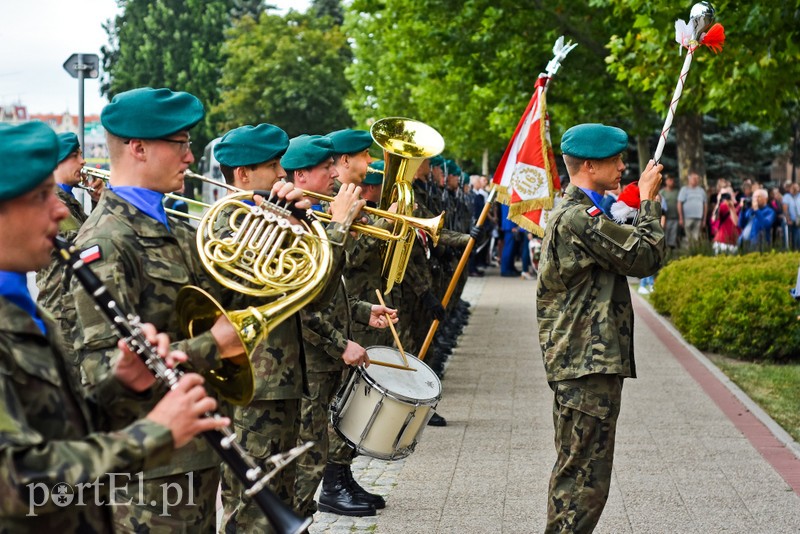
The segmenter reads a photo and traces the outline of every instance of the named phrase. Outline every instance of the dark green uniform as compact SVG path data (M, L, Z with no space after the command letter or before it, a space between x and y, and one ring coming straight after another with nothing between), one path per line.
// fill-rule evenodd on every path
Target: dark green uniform
M71 348L72 342L70 335L76 320L75 308L71 298L63 298L69 292L70 280L65 267L53 251L50 264L37 272L36 277L36 282L39 293L37 300L40 305L53 315L60 327L60 332L63 337L61 347ZM57 196L69 209L69 216L59 223L59 234L69 242L73 242L81 226L88 217L84 211L83 206L69 193L58 187L56 191Z
M126 404L142 399L126 389L110 375L95 385L93 401L84 399L73 367L59 347L57 327L44 310L39 311L47 327L47 335L43 335L30 316L4 298L0 296L0 497L0 532L16 533L81 532L112 532L108 473L132 473L167 463L174 449L170 429L145 419L135 421L125 416ZM65 505L56 504L58 483L67 483L70 489L64 493L72 498L72 503ZM109 433L96 432L96 428L110 428L108 417L113 417L117 430ZM115 484L120 485L129 482L126 477L117 475ZM81 506L76 499L80 490L83 494ZM102 484L91 484L99 479Z
M298 443L300 426L300 406L306 379L303 373L305 362L301 361L301 351L302 335L296 315L289 318L270 331L266 341L257 347L250 358L256 377L254 399L248 406L236 407L233 420L237 435L241 437L240 442L262 467L269 456L292 449ZM272 528L260 508L248 497L244 495L245 487L223 464L222 495L224 510L222 532L271 532ZM269 486L285 503L299 512L304 510L295 503L296 462L292 462L281 470L270 482ZM329 224L326 231L329 241L336 243L344 243L347 235L342 224ZM332 246L331 273L335 280L341 271L341 265L344 254L341 246ZM306 309L315 309L328 301L332 287L324 290Z
M82 250L98 245L100 257L90 263L91 268L110 290L121 308L137 314L174 340L173 347L187 352L191 369L201 372L216 368L218 364L217 348L212 336L207 332L189 340L183 340L174 308L178 292L186 284L198 285L218 297L220 288L210 286L196 252L194 231L178 219L170 219L170 229L146 215L110 190L105 193L77 236L75 243ZM136 498L131 505L116 506L114 511L117 528L133 531L139 523L148 524L151 532L189 530L196 532L213 530L215 523L216 495L219 479L219 459L203 438L198 437L175 454L170 466L145 471L143 489L145 505L140 506ZM78 317L75 333L75 348L80 364L81 380L90 393L109 371L112 356L116 353L117 335L94 306L94 300L73 280L72 290ZM170 508L170 517L160 517L163 484L175 484L184 495L181 503ZM145 415L166 391L166 386L159 385L152 401L129 406L136 416ZM129 495L138 495L139 483L128 484ZM191 491L193 502L186 500Z
M297 510L303 515L315 512L314 494L321 480L328 457L329 443L328 427L330 418L330 405L348 367L341 358L351 336L350 328L353 321L368 322L371 309L370 303L351 300L340 277L336 282L336 291L327 308L320 312L303 311L303 335L308 363L309 395L304 397L301 404L300 442L314 441L315 445L297 460L295 492Z
M554 418L557 458L550 481L547 532L591 532L598 520L608 497L613 459L616 422L619 412L623 378L636 376L633 349L633 314L627 276L644 277L656 273L665 255L664 232L659 223L661 208L658 202L642 200L638 219L634 225L619 225L604 215L581 189L570 184L562 201L552 213L544 237L537 292L537 313L540 339L547 379L554 392Z

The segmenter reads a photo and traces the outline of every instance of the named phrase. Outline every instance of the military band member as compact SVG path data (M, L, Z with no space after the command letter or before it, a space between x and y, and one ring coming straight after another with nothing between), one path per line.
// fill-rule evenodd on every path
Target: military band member
M366 200L367 207L375 208L379 207L382 188L384 163L381 159L373 162L370 166L364 179L361 185L362 189L362 198Z
M235 408L234 423L242 444L258 460L290 449L296 445L299 433L300 405L305 382L302 340L299 318L291 317L271 329L265 342L257 347L251 357L256 379L254 399L249 405ZM279 162L289 145L288 135L278 127L267 123L254 126L243 126L227 132L215 147L214 152L227 183L243 190L273 191L276 185L291 191L293 184L279 184L288 175ZM266 532L272 530L263 513L244 492L246 488L223 466L223 496L224 516L221 530L225 532ZM334 242L343 242L347 235L345 228L352 221L351 206L359 200L353 188L341 192L331 204L332 223L327 230L328 238ZM293 463L281 470L270 482L270 487L288 505L294 507L295 468ZM334 247L334 258L342 258L341 247ZM300 191L293 191L287 198L301 198ZM301 208L309 206L308 200L295 205ZM321 306L313 303L308 307Z
M543 240L537 291L537 313L540 341L548 383L554 392L553 412L557 458L549 483L547 532L591 532L599 519L608 497L612 471L616 426L620 408L623 379L636 376L633 347L633 313L627 276L646 277L658 271L665 255L664 231L660 225L661 207L654 199L658 192L662 167L650 160L639 181L641 207L635 224L618 224L604 215L599 206L604 192L616 187L625 168L621 155L628 147L628 135L621 129L600 124L583 124L567 129L560 144L571 182L562 200L550 216Z
M121 352L110 372L96 386L93 397L84 399L71 361L59 343L58 327L46 311L35 305L26 287L25 272L42 268L50 262L54 235L70 211L56 195L56 183L52 174L57 163L58 143L55 133L43 123L33 122L14 127L0 126L0 195L0 340L0 504L0 531L12 533L47 532L111 532L111 503L108 493L109 473L135 472L168 463L174 449L187 443L198 433L228 425L227 419L205 419L203 413L217 409L215 400L205 395L200 375L188 374L141 419L125 418L117 410L125 398L134 402L148 398L155 379L143 362L120 343L116 345ZM142 329L163 358L168 353L169 339L145 324ZM73 499L79 490L82 501L64 505L56 500L59 486L66 498ZM170 353L168 365L184 360L186 355Z
M222 303L220 288L208 281L197 253L194 231L184 221L166 216L162 203L163 194L179 190L183 183L185 171L194 160L190 147L189 130L204 117L203 105L194 95L163 89L141 88L117 94L101 113L101 122L106 129L111 168L109 187L79 232L75 242L87 262L112 291L118 303L125 309L134 311L177 341L176 346L188 354L190 367L198 372L219 368L221 358L243 358L243 348L236 332L224 316L220 317L209 331L190 339L183 339L174 307L179 289L189 284L205 289ZM204 440L196 439L176 454L169 466L144 471L142 483L135 479L120 491L119 501L131 503L114 507L116 529L123 531L186 531L209 532L215 528L216 495L219 482L219 458ZM77 310L76 347L84 387L90 392L108 372L116 344L114 331L95 308L92 298L73 279L72 290ZM184 497L166 518L160 514L165 498L163 487L173 488ZM131 412L138 415L150 409L152 401L129 405Z
M346 366L368 365L369 359L365 349L350 339L350 319L366 321L376 327L388 327L384 314L390 313L396 321L396 311L379 305L373 306L366 302L350 302L343 283L339 280L332 280L335 290L325 310L320 312L303 312L303 335L308 362L309 392L301 402L300 442L315 441L315 446L297 460L295 491L296 505L301 516L313 514L316 510L313 498L326 467L329 441L328 436L329 406L341 382L341 378ZM332 142L328 137L303 135L291 140L289 148L281 160L291 179L300 189L330 195L334 188L337 173L333 158L334 151ZM348 483L343 474L322 491L338 497L319 507L323 511L332 511L345 515L375 515L375 506L352 500ZM353 184L344 184L343 188L353 189Z
M58 164L53 173L57 186L56 194L69 210L68 216L59 223L59 235L71 243L87 216L83 206L74 195L74 189L82 180L81 171L85 163L77 135L70 132L58 134L59 147L58 156ZM37 299L39 304L51 313L60 326L60 333L65 336L64 346L68 346L67 339L71 340L70 332L75 323L75 309L71 299L63 298L69 291L70 278L66 268L54 252L50 263L36 273L36 282L39 293ZM97 202L104 185L103 181L98 179L94 185L96 189L91 197Z
M329 452L322 483L323 488L319 498L320 506L335 511L342 508L342 500L371 505L376 509L383 509L386 505L382 496L368 492L358 484L353 475L351 466L356 452L328 423ZM383 287L382 272L384 257L384 243L378 238L361 234L356 242L348 250L343 275L345 287L352 298L375 305L380 305L375 292ZM374 142L369 132L363 130L345 129L327 134L333 144L335 165L339 183L361 185L363 198L365 189L364 182L373 161L368 151ZM390 330L383 328L375 328L363 319L350 322L350 339L365 348L378 345L389 346L393 344ZM370 216L364 216L362 220L367 224L383 223ZM339 489L336 482L341 479L345 482L346 488ZM376 202L380 201L381 189L378 185ZM389 230L393 225L380 224L381 228Z

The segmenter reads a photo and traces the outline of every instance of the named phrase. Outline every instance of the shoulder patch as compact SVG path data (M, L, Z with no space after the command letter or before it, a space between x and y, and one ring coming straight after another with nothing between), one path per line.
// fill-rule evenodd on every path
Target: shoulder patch
M594 205L586 209L586 212L589 216L594 217L600 215L603 211L598 207Z
M102 258L102 252L99 245L94 245L85 249L80 252L80 258L83 260L84 264L89 264L93 262Z

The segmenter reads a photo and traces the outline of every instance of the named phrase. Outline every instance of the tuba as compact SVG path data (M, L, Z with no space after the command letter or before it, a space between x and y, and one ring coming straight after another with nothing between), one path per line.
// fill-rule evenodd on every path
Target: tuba
M413 180L418 169L424 160L440 154L444 148L444 139L435 129L422 122L406 118L392 117L378 120L369 128L374 141L384 150L384 177L379 208L386 211L392 203L397 203L397 213L406 216L412 215L414 209ZM409 259L415 236L414 232L406 232L405 239L387 242L382 273L385 285L384 293L390 292L394 284L402 282ZM398 229L393 233L400 234Z

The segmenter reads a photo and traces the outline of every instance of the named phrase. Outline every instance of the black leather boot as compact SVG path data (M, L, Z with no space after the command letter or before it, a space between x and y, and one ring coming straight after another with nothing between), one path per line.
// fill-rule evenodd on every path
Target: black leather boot
M439 413L434 413L426 425L431 426L437 426L442 427L447 425L446 419L438 414Z
M374 506L358 498L349 487L347 474L350 466L328 463L325 467L318 505L318 511L348 516L376 516L376 511Z
M370 493L358 484L358 483L354 478L350 465L344 465L345 471L345 475L348 481L348 486L351 491L359 500L372 505L377 509L383 509L386 507L386 503L384 499L381 495Z

